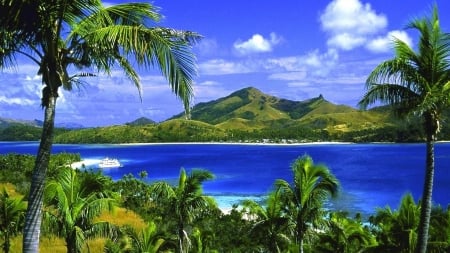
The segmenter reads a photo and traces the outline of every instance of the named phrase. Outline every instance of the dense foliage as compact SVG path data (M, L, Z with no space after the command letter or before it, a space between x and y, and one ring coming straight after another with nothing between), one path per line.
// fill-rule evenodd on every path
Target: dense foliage
M367 128L358 130L338 132L307 126L289 124L282 120L271 122L270 127L258 129L224 129L197 121L177 120L173 120L157 124L137 125L128 124L126 125L97 128L75 129L71 130L65 129L56 129L55 137L56 143L144 143L167 142L271 142L275 143L290 142L342 141L347 142L413 142L422 141L424 134L419 124L412 122L378 128ZM41 128L20 125L10 126L0 131L0 141L37 141L42 130ZM446 140L450 138L450 126L444 125L439 135L439 139Z
M28 154L21 154L11 153L4 155L0 155L0 183L4 183L8 182L14 184L18 192L24 195L27 195L29 190L32 171L35 161L35 156ZM74 162L82 160L79 154L67 153L60 153L51 156L49 167L49 179L52 179L58 172L59 168L66 166Z
M0 141L36 141L40 139L42 132L42 128L40 127L27 125L25 124L15 123L17 124L11 124L6 127L0 129ZM62 134L70 130L62 128L55 128L55 134L57 135Z
M140 172L136 177L130 174L115 182L98 171L69 171L67 165L80 159L77 154L60 154L52 156L51 176L48 185L46 208L53 217L76 214L74 207L92 208L87 203L95 204L97 198L110 197L105 201L113 201L130 212L134 212L148 224L145 228L137 228L130 223L118 227L105 225L98 235L110 238L96 247L102 250L92 252L179 252L180 221L182 221L182 233L188 240L183 241L184 252L299 252L299 245L296 241L296 223L312 218L310 211L316 213L315 219L305 223L310 229L305 230L303 248L304 252L411 252L414 248L414 242L417 238L419 206L412 198L410 194L405 194L397 208L385 207L377 209L370 217L363 217L359 214L351 218L345 211L336 212L316 207L322 200L317 197L325 197L323 190L331 189L326 181L321 181L324 186L314 185L318 192L310 195L316 202L308 200L308 205L296 206L287 188L274 188L263 202L247 201L236 205L225 213L219 210L212 199L203 195L201 187L203 181L211 178L212 174L206 171L181 171L178 183L170 184L164 182L151 180L145 171ZM19 189L29 184L29 177L19 175L26 175L32 168L33 156L27 155L8 154L0 156L0 183L11 182ZM450 252L450 207L434 206L432 212L428 252ZM44 220L42 229L44 238L60 237L65 233L60 229L70 225L56 226L55 219ZM316 170L325 172L322 164L314 164L303 155L292 168L311 168L309 174ZM306 194L306 189L312 189L300 180L293 180L298 187L281 181L276 184L293 190L300 189L302 184L307 187L297 194ZM99 221L90 216L89 220L79 212L80 229ZM70 186L65 194L54 194L66 184ZM61 200L71 196L75 197L72 204ZM70 204L68 208L56 209L51 206ZM93 236L89 230L84 230L84 236ZM86 247L85 241L72 247ZM21 230L11 229L13 237ZM63 180L64 175L70 175L71 180ZM175 210L183 211L183 216L178 216ZM315 182L314 177L307 177L310 182ZM56 210L64 210L71 211L64 214ZM298 219L300 213L306 214L303 218ZM308 207L308 212L300 211ZM3 217L0 224L5 223ZM332 186L335 179L331 178ZM83 209L93 211L98 209ZM332 175L322 174L328 177ZM5 195L7 199L12 197Z
M264 94L253 88L247 88L236 92L224 98L210 102L197 104L192 110L190 120L186 120L184 115L178 115L171 119L163 122L157 123L145 118L140 118L133 122L123 125L69 130L55 128L55 141L59 143L144 143L167 142L271 142L275 143L290 142L338 141L353 142L412 142L423 141L425 137L421 124L420 118L412 117L406 120L399 120L393 115L389 106L379 107L366 111L362 111L343 105L335 105L320 97L300 102L281 99ZM15 124L0 130L0 140L37 140L42 129L35 127ZM450 140L450 125L443 123L438 139L443 140ZM443 110L442 115L443 122L450 120L450 110Z
M139 126L133 126L129 125L100 128L91 128L64 132L55 136L55 141L59 143L144 143L167 142L270 142L275 143L331 141L357 142L418 142L423 140L423 132L418 124L408 122L401 125L395 125L378 128L369 128L351 131L332 131L299 125L284 125L282 121L272 122L270 127L258 129L224 129L201 122L182 120L172 120L164 123ZM445 126L440 135L442 139L449 139L450 131Z

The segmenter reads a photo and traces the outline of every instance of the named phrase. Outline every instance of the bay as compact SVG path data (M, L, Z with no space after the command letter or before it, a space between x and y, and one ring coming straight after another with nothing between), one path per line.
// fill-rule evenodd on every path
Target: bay
M291 163L297 158L305 154L311 155L315 163L322 163L328 166L340 181L341 189L339 196L328 204L328 208L367 215L374 213L376 208L388 206L396 209L402 196L410 191L417 201L421 196L423 184L426 148L424 143L408 144L349 144L324 143L320 144L283 145L217 144L163 144L103 145L55 144L52 153L67 152L80 154L86 166L95 168L103 157L118 158L124 167L111 169L104 169L103 173L117 180L130 173L138 177L139 171L148 171L148 182L163 180L176 184L181 167L189 171L193 169L207 169L215 175L215 179L204 184L204 192L215 197L221 208L227 209L243 200L249 198L263 201L265 195L271 190L276 179L292 180ZM435 148L436 164L433 198L434 203L446 207L450 202L450 143L438 143ZM10 152L36 155L38 142L0 142L0 154L12 153Z

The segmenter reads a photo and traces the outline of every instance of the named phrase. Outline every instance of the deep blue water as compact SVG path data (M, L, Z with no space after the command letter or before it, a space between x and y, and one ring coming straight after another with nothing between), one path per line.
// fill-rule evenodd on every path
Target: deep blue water
M417 200L422 194L425 160L425 144L338 144L284 145L196 144L144 144L142 145L54 145L53 152L64 152L79 153L83 159L97 161L107 156L119 159L125 165L121 168L104 170L104 174L108 175L115 179L120 179L123 175L131 173L137 176L140 171L147 170L149 181L164 180L175 182L182 167L188 171L195 168L207 169L215 175L215 179L204 184L205 193L216 196L221 205L226 207L244 198L263 196L270 190L275 180L280 178L290 181L292 177L290 165L296 158L305 154L311 155L315 163L325 163L341 182L341 195L330 204L330 208L353 212L373 213L376 207L390 206L396 209L403 194L410 191ZM435 148L436 164L433 198L434 202L445 207L450 203L450 143L438 143ZM38 144L34 142L0 142L0 154L5 154L10 152L36 154Z

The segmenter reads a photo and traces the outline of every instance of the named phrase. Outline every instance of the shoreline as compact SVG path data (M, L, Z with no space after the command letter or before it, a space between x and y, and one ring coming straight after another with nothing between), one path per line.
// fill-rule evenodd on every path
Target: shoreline
M151 145L237 145L260 146L302 146L325 145L359 145L382 144L392 144L407 145L422 144L426 144L426 142L362 142L355 142L333 141L320 141L316 142L296 142L286 143L264 142L148 142L126 143L53 143L59 145L115 145L128 146ZM445 140L441 141L436 141L435 144L446 144L450 143L450 140Z
M252 145L283 146L292 146L325 145L357 145L380 144L397 144L401 145L418 144L424 144L427 142L355 142L333 141L319 141L317 142L294 142L286 143L264 142L147 142L125 143L58 143L56 142L52 145L121 145L125 146L142 145ZM39 140L33 141L22 141L0 141L0 143L19 143L17 142L28 143L39 144ZM442 140L440 141L435 141L435 144L449 144L450 140Z
M132 146L137 145L135 146L142 145L240 145L271 146L269 145L278 146L292 146L315 145L341 145L358 144L351 142L306 142L286 143L282 143L260 142L152 142L150 143L118 143L102 144L100 143L92 145L115 145Z

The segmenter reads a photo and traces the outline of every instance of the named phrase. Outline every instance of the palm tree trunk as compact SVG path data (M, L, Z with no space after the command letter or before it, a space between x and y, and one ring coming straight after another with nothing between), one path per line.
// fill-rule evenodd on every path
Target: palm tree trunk
M299 247L298 251L299 253L303 253L304 251L304 236L303 229L300 229L301 219L298 218L297 221L298 222L297 227L297 240Z
M178 235L179 251L180 253L184 253L183 243L184 231L183 220L181 216L179 216L178 219Z
M4 233L4 240L3 249L5 253L9 253L10 249L10 234L8 230L7 229Z
M432 205L432 192L433 188L434 168L434 150L435 134L429 132L427 137L426 152L426 171L421 204L421 210L420 221L418 229L418 239L416 249L416 253L425 253L427 248L428 236L428 232L430 224L430 220Z
M44 123L40 142L33 172L29 196L28 199L28 206L26 214L23 238L23 253L34 253L39 252L39 246L40 230L42 218L43 197L47 168L49 163L53 138L55 114L57 95L52 93L49 98L48 104L45 108Z
M67 250L67 253L74 253L78 252L78 249L76 247L76 241L75 243L76 237L76 232L74 231L72 231L71 234L67 235L67 237L65 238Z
M302 253L304 252L303 247L303 240L302 238L299 242L299 252Z

